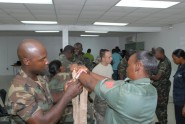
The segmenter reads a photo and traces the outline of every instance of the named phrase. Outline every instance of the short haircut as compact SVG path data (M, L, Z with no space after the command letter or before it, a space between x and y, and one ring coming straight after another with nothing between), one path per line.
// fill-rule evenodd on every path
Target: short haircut
M87 53L91 53L91 49L89 49L88 48Z
M67 52L74 53L74 47L70 45L67 45L67 47L66 45L63 51L63 52Z
M175 50L174 50L172 54L179 58L181 58L181 57L185 59L185 51L181 49L177 49Z
M59 71L61 66L62 66L62 63L58 60L54 60L50 62L49 65L49 71L52 76L56 75Z
M138 61L142 62L143 65L146 72L146 74L147 72L149 76L150 75L154 73L156 71L157 67L158 63L157 65L157 60L156 59L151 52L147 51L139 51L141 52L137 52L136 55L136 61Z
M78 42L74 44L74 46L82 48L82 44Z
M118 52L116 50L116 49L112 49L112 53Z
M109 50L105 49L101 49L100 52L100 58L102 59L105 55L106 52L109 52Z
M63 51L62 47L60 50L61 54Z
M161 53L165 54L165 50L161 47L159 47L155 49L155 51L159 51Z

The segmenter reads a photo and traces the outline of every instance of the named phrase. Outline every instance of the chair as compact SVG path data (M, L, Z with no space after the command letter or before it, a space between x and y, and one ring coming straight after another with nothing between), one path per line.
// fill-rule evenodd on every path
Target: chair
M6 94L7 94L6 90L2 89L0 91L0 97L2 101L3 105L3 108L0 104L0 124L11 124L11 123L13 120L19 118L17 119L21 119L18 115L14 115L8 114L5 103L6 99Z
M11 124L11 121L10 116L7 111L5 105L6 96L7 92L3 89L1 89L0 92L0 97L3 104L3 106L0 105L0 119L1 119L0 123L3 124Z

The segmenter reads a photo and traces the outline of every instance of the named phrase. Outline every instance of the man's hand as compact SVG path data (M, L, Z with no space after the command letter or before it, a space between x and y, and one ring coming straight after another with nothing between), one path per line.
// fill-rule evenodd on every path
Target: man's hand
M185 117L185 104L182 110L182 116Z
M73 64L70 66L70 71L73 72L75 70L77 73L79 70L83 70L89 73L89 71L87 67L83 65Z
M82 93L83 89L82 85L78 82L78 79L77 81L71 80L67 82L64 87L65 94L67 94L68 95L70 99L72 99L81 93Z
M71 64L70 67L70 71L73 72L73 70L76 70L77 72L78 64Z

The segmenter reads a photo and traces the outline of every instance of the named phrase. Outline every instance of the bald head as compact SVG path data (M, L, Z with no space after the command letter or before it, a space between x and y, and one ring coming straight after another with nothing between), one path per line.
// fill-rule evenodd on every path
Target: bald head
M43 50L46 51L44 45L38 41L33 39L25 39L27 40L23 40L19 45L17 50L17 54L21 62L24 58L31 58L37 53L38 53Z
M48 65L47 52L43 44L36 40L32 39L27 39L23 41L19 44L17 51L17 53L22 65L22 69L29 74L34 75L42 75L46 73L48 67L46 66Z

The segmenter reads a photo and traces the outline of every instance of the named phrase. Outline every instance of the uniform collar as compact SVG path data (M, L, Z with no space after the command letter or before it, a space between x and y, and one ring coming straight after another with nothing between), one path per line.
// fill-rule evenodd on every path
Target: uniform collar
M132 83L137 84L150 84L151 82L152 81L148 78L140 78L142 79L132 80Z
M38 81L33 81L36 82L43 82L47 79L46 76L44 76L38 75L37 77ZM23 78L30 78L32 80L30 77L28 77L28 76L21 68L19 72L19 73Z

